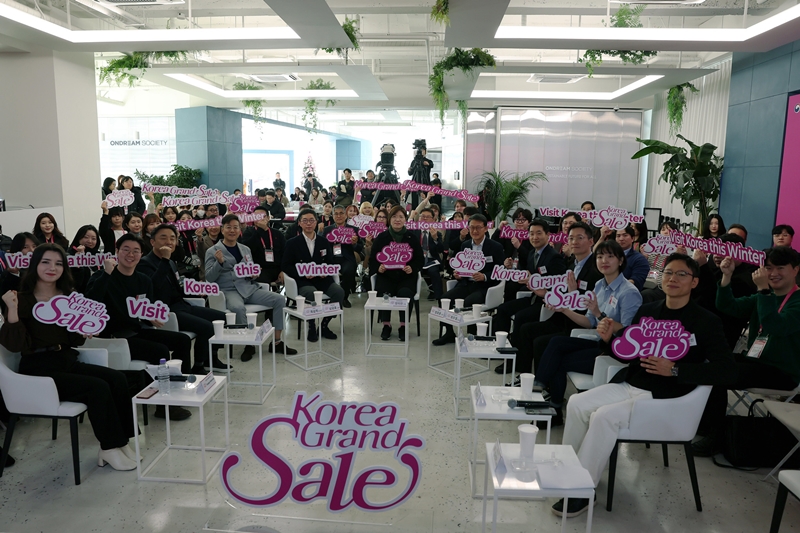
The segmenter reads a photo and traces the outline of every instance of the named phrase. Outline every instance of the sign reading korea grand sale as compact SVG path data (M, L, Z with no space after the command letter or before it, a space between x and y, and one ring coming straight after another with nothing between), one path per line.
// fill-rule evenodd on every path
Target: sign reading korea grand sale
M612 342L612 350L617 357L624 359L633 359L652 356L665 358L674 361L681 359L688 353L690 346L695 345L694 335L686 331L680 321L674 320L658 320L648 317L643 317L638 324L629 326L624 330L623 335Z
M421 436L408 434L409 421L400 417L400 408L396 403L338 402L322 401L321 391L310 395L299 390L295 395L291 413L267 416L253 428L250 437L249 450L266 469L264 494L249 494L237 488L236 470L243 461L242 455L236 452L230 453L223 458L220 470L221 481L226 492L237 501L252 507L272 507L288 499L298 504L308 504L324 499L328 512L341 512L353 507L363 511L386 511L400 506L414 494L421 480L421 462L416 452L423 450L426 443ZM284 457L272 447L275 440L271 433L282 426L288 427L295 442L305 450L317 450L324 456L294 464L291 457ZM374 465L356 471L356 464ZM369 461L358 461L362 455L369 455Z
M485 257L482 251L478 251L467 248L456 253L449 261L450 266L462 277L469 277L482 270L486 263Z
M96 335L102 331L110 318L107 312L105 304L86 298L77 292L72 292L69 296L63 295L58 295L45 302L39 302L33 308L32 314L37 321L47 324L54 324L64 327L70 332L86 335Z

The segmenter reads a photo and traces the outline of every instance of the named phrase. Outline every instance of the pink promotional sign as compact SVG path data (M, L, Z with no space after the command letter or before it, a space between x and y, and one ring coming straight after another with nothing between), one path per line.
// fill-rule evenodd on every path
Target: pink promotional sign
M190 278L185 278L183 288L185 295L192 295L204 296L215 295L220 295L220 290L217 283L201 281L197 281Z
M327 240L332 243L352 244L352 237L356 235L355 229L351 227L343 226L345 227L338 227L334 228L331 232L326 235Z
M124 207L133 204L135 200L133 192L126 189L118 189L120 190L115 190L106 196L105 201L108 208L117 207Z
M239 195L237 196L229 196L231 201L229 211L233 213L250 213L261 204L257 196L243 195Z
M495 265L492 270L490 277L490 279L495 280L517 282L528 279L529 273L527 270L517 270L509 269L502 265Z
M259 276L261 273L261 268L258 264L251 261L238 262L234 267L234 275L239 278L251 278Z
M558 233L551 233L549 237L549 242L552 244L566 244L568 241L568 234L560 232Z
M401 243L391 242L376 254L377 261L383 265L387 269L403 269L412 258L413 254L411 247L408 243Z
M603 210L581 211L579 210L573 211L569 209L552 207L540 207L539 211L542 216L558 217L562 217L569 212L575 212L581 216L585 222L589 223L596 227L601 227L606 226L613 230L620 230L625 228L632 223L640 223L644 221L644 216L631 213L624 209L613 206L609 206Z
M357 215L348 221L357 228L361 228L370 223L374 222L372 217L365 215Z
M321 276L325 276L338 275L340 270L340 265L330 264L304 263L298 263L296 266L298 275L303 276L314 276L312 277Z
M207 219L183 221L176 221L172 223L178 231L194 231L201 228L216 227L221 227L222 216ZM257 213L240 213L236 215L241 224L253 222L260 220L266 217L266 213L261 212Z
M105 253L92 254L83 253L67 256L68 264L69 268L91 267L98 267L103 266L105 260L109 258L116 258L115 254ZM6 253L5 258L9 269L24 269L29 267L31 257L33 253L14 252L16 253Z
M508 225L504 225L500 230L500 237L509 239L516 238L521 241L526 241L529 237L529 231L517 229L512 226Z
M568 286L566 282L555 285L545 296L544 303L557 309L562 308L567 308L575 311L587 309L589 300L594 300L597 298L591 290L582 295L579 290L569 291Z
M668 255L675 252L678 246L667 236L658 234L652 237L640 247L640 252L647 254L654 254Z
M785 134L782 165L775 224L790 224L796 231L800 226L800 210L796 209L800 201L800 151L798 147L800 143L800 94L789 96ZM795 238L793 242L793 248L800 251L800 238Z
M449 260L450 265L459 276L466 277L470 277L477 272L481 271L486 264L483 252L470 249L465 249L456 253L454 257Z
M86 335L98 335L105 327L109 318L105 304L84 297L77 292L72 292L69 296L61 295L56 296L45 302L39 302L33 308L32 314L37 321L47 324L54 324L64 327L70 332Z
M468 227L470 221L466 220L460 221L452 220L437 222L431 222L415 221L409 220L406 224L406 228L413 230L422 230L435 229L444 230L463 229ZM489 222L486 227L490 229L494 226L493 222Z
M740 243L724 242L717 238L707 239L698 238L678 231L672 231L669 236L671 243L693 249L698 249L706 253L727 257L731 257L732 259L759 266L763 265L766 254L751 247L742 246Z
M432 192L435 195L447 196L471 202L478 202L480 197L465 190L449 190L434 186L417 183L411 180L403 181L405 182L392 184L381 182L364 182L358 181L355 186L357 190L365 189L386 190L396 190Z
M688 353L690 346L694 344L693 335L685 330L680 321L666 320L658 320L648 317L642 317L639 324L630 326L625 329L622 336L612 341L612 352L621 359L633 359L652 356L665 358L674 361L681 359Z
M144 320L152 320L167 323L169 312L169 307L161 301L151 303L148 298L137 298L130 296L126 298L128 313L131 318L136 318Z
M542 289L549 290L558 285L567 285L568 273L557 275L543 276L537 273L533 273L528 282L529 289L533 291Z
M335 403L322 400L321 391L309 396L300 390L295 394L291 414L268 415L253 428L249 442L250 453L268 470L264 476L270 480L264 494L251 495L234 487L236 481L235 470L244 460L238 452L225 454L220 467L220 477L225 491L236 501L252 507L270 507L280 504L288 498L298 504L308 504L323 499L329 512L338 513L354 507L360 510L373 512L391 510L409 500L418 487L421 479L421 461L416 452L424 450L425 442L421 436L408 434L409 420L399 418L400 408L396 403L350 402ZM299 447L333 457L305 460L298 466L270 447L270 430L287 427ZM385 465L381 459L383 454L397 465L401 472ZM357 464L375 465L355 471ZM368 461L359 461L359 454L369 455ZM277 486L273 488L273 478L277 478Z
M387 225L379 222L370 222L359 229L359 236L363 238L367 238L368 236L375 237L387 230Z

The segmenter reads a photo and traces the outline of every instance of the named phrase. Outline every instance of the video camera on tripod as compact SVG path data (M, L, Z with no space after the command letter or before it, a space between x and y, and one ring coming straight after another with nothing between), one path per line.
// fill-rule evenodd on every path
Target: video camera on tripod
M395 155L395 145L386 143L381 148L381 159L376 165L375 169L376 173L376 182L395 184L399 182L394 163ZM400 202L400 195L398 191L377 190L373 198L373 205L377 206L388 199L392 199L398 206Z

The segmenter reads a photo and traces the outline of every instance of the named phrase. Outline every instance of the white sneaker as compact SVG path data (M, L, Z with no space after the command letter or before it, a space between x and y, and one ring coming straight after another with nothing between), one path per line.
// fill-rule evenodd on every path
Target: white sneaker
M115 470L124 471L129 471L137 468L136 462L128 458L121 448L115 448L108 450L100 450L98 457L98 466L102 467L109 463Z

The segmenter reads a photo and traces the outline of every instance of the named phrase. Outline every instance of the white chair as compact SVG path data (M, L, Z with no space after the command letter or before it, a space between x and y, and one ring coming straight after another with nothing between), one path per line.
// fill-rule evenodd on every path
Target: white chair
M610 457L608 483L607 510L612 511L613 493L619 443L662 443L664 466L669 467L667 444L682 444L684 448L697 510L702 511L699 489L691 443L695 435L711 390L711 386L698 386L690 393L677 398L665 399L641 399L635 402L631 414L629 427L619 430L617 441Z
M219 295L209 295L208 298L209 307L226 313L231 312L227 308L226 298L224 292L220 291ZM265 312L272 309L271 307L254 304L245 304L245 309L246 313L256 313ZM258 284L271 291L269 284L263 283Z
M754 401L753 395L777 397L785 397L784 402L789 403L800 393L800 383L798 386L791 390L783 390L760 388L751 388L740 391L734 390L731 392L736 396L737 400L728 408L727 413L729 415L733 414L736 408L741 403L747 410ZM755 412L762 416L767 416L756 403Z
M500 306L503 302L504 297L505 281L504 281L488 289L485 296L483 307L483 311L491 311ZM446 283L446 290L448 291L456 287L458 280L448 280ZM440 323L440 332L442 327ZM525 296L518 296L518 298ZM529 295L533 293L528 293Z
M80 466L77 419L88 409L84 403L60 401L54 380L48 377L30 376L17 373L21 356L17 353L13 353L0 346L0 389L7 407L11 414L0 459L0 478L2 475L17 420L21 417L52 418L52 440L57 439L57 424L59 419L69 419L70 426L74 476L76 485L80 484ZM108 356L106 350L80 348L79 362L104 366L108 366Z
M287 306L296 306L297 299L300 297L296 280L292 278L284 273L284 284L283 293L287 301ZM299 341L301 337L302 320L298 318L297 337ZM338 285L340 279L338 275L333 275L334 283ZM288 323L288 314L285 313L284 323ZM322 301L331 301L326 298Z
M595 365L593 375L591 375L575 372L568 372L567 376L577 391L582 392L608 382L611 378L607 374L607 368L612 363L617 366L615 372L626 365L617 361L612 358L604 355L604 359L599 368L598 363L599 356L595 361ZM571 337L589 340L599 340L599 336L594 329L573 329L571 332Z
M765 480L774 475L783 465L800 447L800 405L786 402L768 400L764 402L764 406L770 415L776 419L787 428L798 441L798 442L774 468L770 472L764 479Z
M417 333L418 337L421 335L420 331L420 298L423 281L421 273L418 274L416 292L410 303L410 307L408 315L408 321L410 324L411 315L414 311L415 308L416 310ZM370 279L371 288L374 292L376 285L376 278L377 274L371 274ZM370 322L374 324L374 311L371 311Z
M800 471L794 470L784 470L779 473L779 486L771 524L770 533L779 533L780 527L788 493L791 492L796 498L800 492Z

